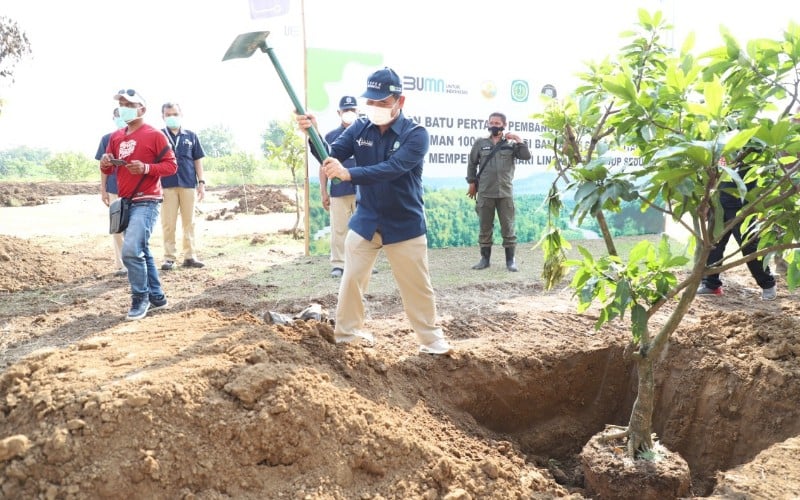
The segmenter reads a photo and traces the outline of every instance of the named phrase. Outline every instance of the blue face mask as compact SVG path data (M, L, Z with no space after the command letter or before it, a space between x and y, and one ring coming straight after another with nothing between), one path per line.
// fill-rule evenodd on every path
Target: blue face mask
M165 118L165 123L168 128L173 129L179 129L181 126L181 118L178 116L168 116L166 117Z
M126 122L119 117L115 117L114 119L114 123L117 129L123 128L126 127Z
M126 123L130 122L138 117L138 109L134 108L124 107L120 106L118 109L119 119Z

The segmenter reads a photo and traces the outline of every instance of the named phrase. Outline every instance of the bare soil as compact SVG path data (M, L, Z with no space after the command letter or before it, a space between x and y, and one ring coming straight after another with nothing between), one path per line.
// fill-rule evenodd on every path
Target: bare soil
M594 310L578 315L568 289L545 292L540 283L541 258L538 249L519 249L520 273L508 273L499 261L483 272L469 269L479 255L475 247L430 250L431 269L442 326L457 350L445 358L418 354L386 261L380 258L367 297L370 327L378 340L374 347L333 345L328 318L273 325L263 319L270 311L294 316L313 303L333 316L338 281L330 277L327 256L306 256L303 243L284 234L295 222L293 208L272 208L259 215L234 211L242 197L230 196L231 189L212 189L199 210L208 215L223 209L235 215L198 221L204 268L161 272L170 307L135 323L123 321L130 300L126 279L114 277L105 210L93 185L58 185L0 184L15 200L44 199L44 204L11 203L0 209L0 498L130 498L181 499L578 498L588 497L578 454L606 424L625 425L635 397L635 371L628 355L628 325L620 321L596 332ZM688 462L692 481L689 496L727 498L795 498L800 496L800 339L798 293L787 291L780 279L778 301L762 302L754 282L743 270L725 273L725 296L698 298L657 367L657 407L653 421L660 442ZM159 229L150 242L159 263L162 250ZM277 188L249 187L253 194Z

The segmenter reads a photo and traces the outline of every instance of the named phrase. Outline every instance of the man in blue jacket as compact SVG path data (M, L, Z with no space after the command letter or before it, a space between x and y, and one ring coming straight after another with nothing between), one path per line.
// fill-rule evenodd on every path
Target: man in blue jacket
M345 266L339 290L334 336L337 343L347 343L360 340L374 341L372 334L363 329L365 317L363 294L367 290L372 269L380 249L384 250L400 292L406 314L416 334L420 352L434 354L448 354L453 350L436 323L435 297L429 274L422 180L423 163L429 147L428 131L404 116L402 110L405 101L399 76L392 69L384 68L369 75L366 92L361 96L366 98L366 116L353 123L328 147L330 155L322 164L325 176L351 182L357 186L357 207L349 223L349 230L345 242ZM298 124L303 131L317 124L313 115L297 115ZM341 163L353 155L356 166L347 169Z

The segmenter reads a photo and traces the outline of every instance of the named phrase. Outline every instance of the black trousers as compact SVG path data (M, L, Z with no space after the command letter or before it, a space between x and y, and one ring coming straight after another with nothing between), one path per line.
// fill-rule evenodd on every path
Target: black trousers
M751 274L759 286L763 289L772 288L775 284L775 279L768 266L765 269L763 259L759 258L748 262L747 266ZM737 242L741 247L743 236L740 227L738 225L730 231L724 234L719 243L711 252L708 257L707 264L709 266L719 261L723 258L726 246L732 234ZM718 273L709 275L703 278L703 284L710 288L717 288L723 284ZM742 254L746 256L756 251L759 243L758 238L753 238L748 244L741 248ZM725 223L734 218L740 209L739 207L723 207L724 211L724 219Z

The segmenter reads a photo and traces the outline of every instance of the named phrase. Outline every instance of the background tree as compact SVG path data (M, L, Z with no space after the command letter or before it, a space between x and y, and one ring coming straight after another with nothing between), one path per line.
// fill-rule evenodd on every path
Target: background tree
M20 28L16 22L5 16L0 16L0 80L7 79L14 81L14 71L16 64L22 60L25 56L31 53L31 46L26 34ZM3 105L3 100L0 95L0 114L2 113Z
M233 134L230 129L223 125L215 125L215 126L203 129L197 133L207 156L214 158L231 155L236 148Z
M75 182L89 180L97 176L97 163L82 153L65 152L67 153L58 153L45 162L46 169L60 181L69 182Z
M286 134L280 122L276 120L271 120L268 127L261 136L261 148L266 158L269 156L269 149L270 145L279 145L283 143Z
M565 260L567 243L553 223L542 241L545 258L544 279L552 287L571 268L576 268L571 283L579 300L580 312L597 300L601 308L596 327L630 313L633 349L638 371L638 393L627 428L612 436L627 438L628 457L634 458L651 449L654 396L653 366L694 299L702 278L760 257L768 257L799 247L798 186L799 127L790 122L789 114L798 101L800 50L800 27L791 22L780 40L754 39L743 48L725 28L720 31L725 45L696 57L691 52L694 37L689 37L679 52L675 54L660 42L667 28L660 12L652 15L640 9L637 29L623 35L630 39L616 58L590 64L582 79L584 84L563 101L553 101L538 118L550 129L558 177L551 188L549 202L551 222L562 208L562 199L567 193L575 198L575 217L595 217L610 255L596 260L582 248L583 260ZM676 253L665 236L659 245L642 242L625 258L618 256L605 214L619 211L623 202L637 199L673 219L690 234L690 244ZM709 254L722 235L736 225L751 229L749 237L760 236L758 251L746 257L731 252L714 269L705 265ZM738 188L728 191L748 202L735 219L723 223L720 197L722 181L733 181ZM642 159L641 164L609 168L611 156L632 149ZM790 252L787 281L792 288L800 281L799 260ZM651 318L665 307L666 320L651 333ZM746 175L726 165L749 164ZM748 191L744 184L753 182L756 187Z
M290 169L295 190L296 220L292 232L295 239L300 239L299 225L301 217L301 206L300 197L301 191L300 180L306 181L302 168L305 163L305 139L295 129L295 121L291 119L277 124L277 129L283 138L281 142L265 142L263 146L266 152L267 159ZM269 131L263 137L271 136Z
M46 175L47 172L44 165L49 158L51 154L49 150L41 148L33 148L25 146L21 146L0 151L0 178L24 178L41 176Z

